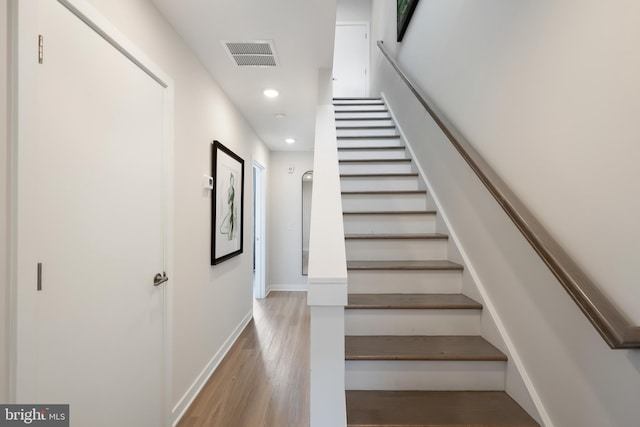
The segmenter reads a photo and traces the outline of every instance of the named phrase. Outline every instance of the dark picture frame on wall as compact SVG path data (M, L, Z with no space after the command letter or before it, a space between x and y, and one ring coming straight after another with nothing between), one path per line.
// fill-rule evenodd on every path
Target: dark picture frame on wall
M243 253L243 225L244 203L244 160L218 141L213 141L212 152L212 175L214 182L212 197L211 259L211 265L215 265Z
M419 0L397 0L397 41L401 42L408 27L410 21L415 10Z

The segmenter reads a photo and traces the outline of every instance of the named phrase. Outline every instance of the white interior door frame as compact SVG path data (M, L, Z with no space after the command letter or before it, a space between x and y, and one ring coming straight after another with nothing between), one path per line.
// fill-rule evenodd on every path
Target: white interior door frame
M266 263L265 226L266 213L265 202L265 193L266 187L264 177L264 168L259 162L253 161L253 171L255 180L254 197L254 210L255 214L254 219L254 225L255 233L254 237L255 257L254 288L254 298L266 298L266 271L265 267Z
M37 33L38 4L34 1L10 0L11 32L10 36L12 68L10 72L12 109L11 126L11 194L10 237L12 258L10 262L10 295L11 301L10 338L11 342L10 367L10 398L13 403L19 401L18 368L18 358L33 357L25 353L24 332L20 330L24 321L34 314L35 300L18 287L18 260L16 254L23 233L20 229L20 201L21 181L26 178L20 174L20 157L28 154L21 151L22 143L32 137L29 118L37 108L37 85L34 84L37 60L33 35ZM173 80L92 6L86 0L58 0L61 4L157 82L164 88L163 103L163 142L164 169L163 173L164 201L163 214L164 266L170 279L169 286L163 286L164 329L163 334L163 393L162 412L163 424L168 426L171 419L172 399L172 329L174 272L173 235L174 214L173 209L173 119L174 87Z

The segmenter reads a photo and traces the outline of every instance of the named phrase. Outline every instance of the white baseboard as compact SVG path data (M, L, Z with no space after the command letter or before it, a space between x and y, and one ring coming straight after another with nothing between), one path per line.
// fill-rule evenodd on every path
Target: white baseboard
M196 379L173 409L172 414L172 426L176 426L194 400L198 395L208 380L215 371L228 352L236 341L242 332L253 317L253 313L251 309L223 344Z
M270 292L275 291L301 292L307 292L307 284L272 284L267 286L266 296L268 296Z

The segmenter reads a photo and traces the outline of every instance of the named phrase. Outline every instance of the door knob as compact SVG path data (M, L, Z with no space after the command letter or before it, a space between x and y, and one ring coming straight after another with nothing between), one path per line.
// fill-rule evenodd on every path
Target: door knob
M161 274L159 273L154 276L153 286L158 286L163 283L167 282L169 279L166 275L165 271Z

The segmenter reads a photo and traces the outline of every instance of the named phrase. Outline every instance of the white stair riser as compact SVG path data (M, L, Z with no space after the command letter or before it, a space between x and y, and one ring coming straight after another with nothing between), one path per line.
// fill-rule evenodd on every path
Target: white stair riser
M388 194L342 194L342 203L343 211L371 211L416 210L426 210L426 193L412 193L408 194L396 193L390 193Z
M420 184L417 176L412 176L402 177L393 176L389 177L341 177L341 191L367 191L386 190L401 191L420 190ZM404 218L396 218L396 221L402 221Z
M371 111L375 111L388 110L384 104L368 104L366 105L343 105L333 106L336 113L348 111L364 111L362 110Z
M336 106L344 104L379 104L383 104L383 103L380 99L370 98L356 98L354 99L338 99L334 100L334 106Z
M393 128L390 129L386 128L376 129L378 128L356 129L341 129L343 128L335 130L338 137L343 136L393 136L398 135L397 129Z
M452 309L345 309L345 335L480 335L480 318L481 310L470 309L466 310Z
M404 159L409 158L408 153L403 149L381 149L371 150L359 149L355 150L349 149L343 149L338 151L338 156L339 160L381 159Z
M380 138L372 139L368 139L338 139L337 144L338 148L366 147L393 146L405 146L401 138Z
M346 252L347 260L369 260L373 261L382 260L405 260L409 261L426 260L438 260L447 258L447 240L435 239L378 239L374 240L366 239L346 239Z
M412 270L403 271L387 270L350 270L348 273L348 293L461 293L461 271L434 271Z
M340 162L339 169L340 174L372 174L377 173L381 174L388 173L409 173L413 172L412 162L407 161L397 162L363 162L365 163L351 162Z
M505 389L505 362L465 361L346 361L346 373L345 377L347 390L496 390L501 391Z
M377 215L344 215L344 229L346 234L358 234L375 233L382 234L405 233L431 233L435 232L435 215L427 215L405 214L389 215L385 214Z
M383 111L378 111L358 112L360 113L354 112L348 112L335 111L335 118L356 118L360 119L375 118L391 118L389 112Z
M360 120L336 120L336 126L343 127L350 127L373 126L393 126L394 124L393 120L389 118L384 120L368 120L364 119Z
M383 101L379 98L335 98L333 101L334 104L379 104Z

